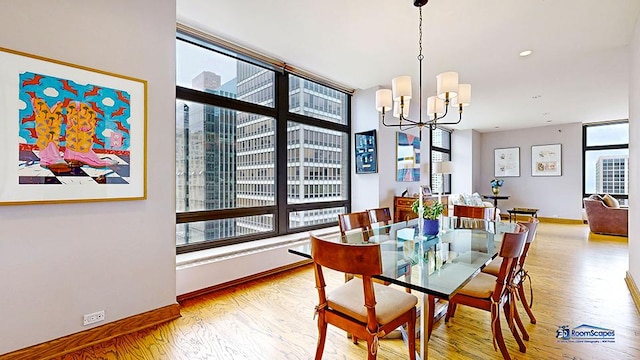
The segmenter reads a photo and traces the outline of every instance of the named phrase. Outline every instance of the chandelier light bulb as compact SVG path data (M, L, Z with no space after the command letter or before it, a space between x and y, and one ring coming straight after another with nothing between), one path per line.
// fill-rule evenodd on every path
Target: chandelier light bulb
M404 119L405 118L409 116L410 102L410 100L405 100L403 104L403 109L402 113ZM400 117L400 102L395 101L393 105L393 115L396 119Z
M376 107L377 111L381 112L385 111L391 110L392 106L392 91L389 89L381 89L376 91Z
M400 101L401 97L403 97L405 101L411 99L412 93L411 79L410 76L404 75L392 79L392 83L393 101Z
M450 100L458 95L458 72L445 72L440 74L436 76L437 84L437 96L441 99L446 100L448 96L449 101Z

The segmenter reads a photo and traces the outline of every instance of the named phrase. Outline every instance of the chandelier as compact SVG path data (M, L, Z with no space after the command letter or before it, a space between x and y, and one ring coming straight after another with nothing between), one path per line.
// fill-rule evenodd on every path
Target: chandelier
M429 120L422 121L422 62L424 58L422 51L422 8L429 0L414 0L414 6L419 7L419 53L417 58L419 62L419 113L417 121L408 118L410 100L412 96L411 76L403 75L392 79L392 89L381 89L376 91L376 109L381 113L382 125L389 127L398 127L402 130L418 127L421 141L422 128L426 126L433 130L440 125L456 125L462 120L463 107L470 105L471 84L458 84L458 72L445 72L436 76L437 90L437 95L427 97L427 113ZM439 121L446 117L449 111L449 106L457 107L459 116L457 121ZM385 119L385 113L393 109L393 117L399 119L394 123L387 123Z

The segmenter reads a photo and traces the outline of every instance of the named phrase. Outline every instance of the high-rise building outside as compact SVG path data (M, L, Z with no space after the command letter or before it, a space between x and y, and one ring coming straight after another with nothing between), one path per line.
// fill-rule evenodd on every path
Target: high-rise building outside
M628 178L629 173L628 164L628 155L616 155L612 156L602 156L598 158L595 168L596 176L596 193L619 194L628 194L629 183Z
M266 206L273 206L276 202L275 176L276 160L275 146L276 120L272 117L195 103L177 102L176 164L177 208L191 211ZM346 165L348 161L348 134L292 121L287 121L287 173L277 176L287 176L287 200L289 204L341 200L347 198ZM237 78L220 86L220 76L210 71L203 72L193 79L192 88L268 107L274 107L275 77L273 72L242 61L237 61ZM290 74L289 79L289 111L334 122L346 123L346 94ZM271 214L185 224L178 231L177 244L214 240L275 230L274 218ZM300 211L290 214L289 227L294 228L333 222L347 209L336 208Z
M176 154L177 209L191 211L236 208L236 151L235 147L236 127L236 112L226 109L204 104L179 102L176 111ZM182 239L177 239L177 243L188 243L201 241L212 238L223 238L235 235L235 222L232 218L222 220L194 223L184 228ZM212 72L205 71L194 78L192 84L194 89L230 97L235 97L236 82L234 78L220 87L220 76Z

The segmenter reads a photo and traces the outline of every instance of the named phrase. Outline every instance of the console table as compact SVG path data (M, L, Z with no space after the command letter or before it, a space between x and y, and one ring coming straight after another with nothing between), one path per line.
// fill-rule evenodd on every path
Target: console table
M412 209L413 202L418 198L416 197L408 197L394 196L393 214L394 222L398 222L405 221L419 217ZM444 205L443 216L448 216L448 196L444 194L440 200L443 205ZM438 200L438 196L424 196L423 199L425 205Z

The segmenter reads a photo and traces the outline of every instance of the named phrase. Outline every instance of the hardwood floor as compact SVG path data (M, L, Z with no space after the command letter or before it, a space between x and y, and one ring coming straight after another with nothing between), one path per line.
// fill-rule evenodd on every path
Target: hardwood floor
M538 320L537 324L530 324L524 311L520 311L530 335L526 354L520 353L503 319L503 330L511 356L516 359L640 359L640 319L624 280L628 265L627 238L603 236L589 236L588 226L541 223L537 237L530 250L526 265L532 277L534 293L533 310ZM83 359L189 359L313 359L317 337L313 311L317 299L312 268L307 266L182 302L181 319L133 334L113 339L102 344L63 356L60 360ZM436 323L429 346L430 359L502 359L500 353L493 350L488 312L459 306L455 317L447 325L441 320ZM564 324L572 328L584 324L615 330L615 343L594 343L560 342L555 338L556 330ZM366 345L362 342L358 345L352 344L344 333L330 326L323 359L366 359ZM401 340L382 339L378 359L407 359L407 349ZM344 279L335 273L327 283L339 284Z

